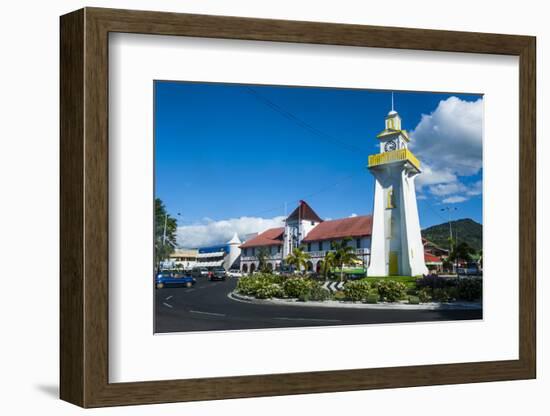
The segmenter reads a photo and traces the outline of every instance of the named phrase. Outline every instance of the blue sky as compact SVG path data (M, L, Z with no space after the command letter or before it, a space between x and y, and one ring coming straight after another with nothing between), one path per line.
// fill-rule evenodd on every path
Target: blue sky
M338 218L372 213L374 179L366 168L368 155L378 152L376 135L384 128L384 118L391 107L391 92L370 90L173 82L156 81L155 89L155 194L164 201L170 213L178 218L180 243L185 246L221 243L229 234L255 232L277 225L284 213L292 210L300 199L305 199L322 218ZM394 92L395 108L402 118L404 127L412 134L411 148L426 167L417 184L419 214L422 228L443 222L448 216L440 209L452 206L454 218L471 218L482 221L481 188L481 157L482 97L477 95L406 92Z

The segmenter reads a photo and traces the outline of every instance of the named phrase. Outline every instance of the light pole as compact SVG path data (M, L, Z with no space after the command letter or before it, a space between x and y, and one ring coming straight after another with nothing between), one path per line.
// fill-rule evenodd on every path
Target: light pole
M450 249L449 252L449 256L451 255L453 248L452 228L451 217L451 211L455 211L458 209L455 207L450 208L452 207L447 206L447 207L441 209L441 211L447 211L448 215L449 233L449 245Z

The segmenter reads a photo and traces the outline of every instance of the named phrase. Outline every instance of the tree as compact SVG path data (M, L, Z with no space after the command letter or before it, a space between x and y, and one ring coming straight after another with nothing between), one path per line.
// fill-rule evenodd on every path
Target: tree
M176 246L176 242L177 220L169 215L162 201L158 197L155 200L155 263L158 271L160 268L161 261L168 259L171 253L173 253Z
M453 262L457 262L460 260L467 262L472 262L472 254L475 254L475 250L471 247L466 242L462 242L457 245L456 244L453 246L453 250L449 256L449 260Z
M350 263L355 260L357 260L357 257L352 247L347 244L352 239L348 238L345 238L340 241L332 242L331 247L334 252L334 256L335 264L340 267L340 281L344 280L343 266Z
M309 253L304 252L302 248L296 248L287 256L286 261L287 264L293 266L301 273L303 267L305 268L310 257Z
M322 261L321 267L321 271L325 279L326 280L327 280L330 273L335 264L335 253L332 251L327 251L325 254L324 258Z
M261 247L258 251L256 255L256 258L257 256L259 262L258 266L258 270L263 273L267 273L270 272L267 260L269 256L269 252L268 251L265 247Z

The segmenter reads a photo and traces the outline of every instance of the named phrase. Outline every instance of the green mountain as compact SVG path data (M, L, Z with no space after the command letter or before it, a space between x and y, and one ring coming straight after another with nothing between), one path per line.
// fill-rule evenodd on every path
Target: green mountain
M457 239L458 243L465 242L471 247L478 251L482 250L482 225L469 218L468 218L451 221L452 233L454 239ZM443 248L449 248L449 223L446 222L441 224L432 226L422 230L422 237Z

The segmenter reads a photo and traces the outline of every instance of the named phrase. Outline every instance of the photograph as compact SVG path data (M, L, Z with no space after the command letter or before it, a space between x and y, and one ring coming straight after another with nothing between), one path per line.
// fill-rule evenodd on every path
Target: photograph
M482 93L387 90L284 85L265 85L155 80L154 85L154 229L154 333L167 333L450 321L483 320L483 150L484 98Z

